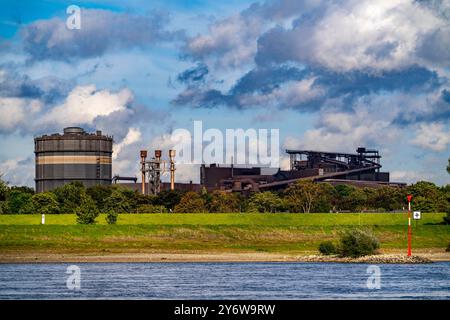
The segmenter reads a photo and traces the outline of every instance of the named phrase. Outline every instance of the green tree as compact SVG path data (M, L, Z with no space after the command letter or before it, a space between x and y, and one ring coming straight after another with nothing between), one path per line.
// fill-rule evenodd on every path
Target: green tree
M407 188L407 192L413 195L412 202L412 206L414 210L419 210L425 212L446 212L448 207L448 202L446 198L444 193L433 183L424 181L420 181L412 185Z
M35 193L34 189L30 187L24 186L11 186L10 188L11 192L13 190L22 191L20 192L31 194L29 195L34 195Z
M95 203L90 196L84 195L81 200L81 202L79 206L75 209L75 211L77 218L77 223L82 224L94 224L96 223L96 219L99 215L99 211L95 204Z
M336 192L334 188L331 184L327 183L321 183L317 186L319 186L319 194L317 198L317 201L315 201L311 210L313 212L320 213L324 213L331 212L334 208L335 204L334 200L336 196Z
M33 201L29 201L23 205L19 211L19 214L32 214L37 213L36 209L34 205Z
M8 194L5 205L5 213L12 214L18 214L20 213L22 208L30 202L32 201L32 195L26 192L25 192L18 190L11 190Z
M352 189L350 194L347 200L348 210L355 212L360 211L365 208L365 207L367 200L367 196L363 189L357 188L353 188L355 189Z
M249 211L254 212L266 213L267 212L271 213L275 212L279 212L285 209L285 204L283 200L278 194L268 191L263 192L256 192L252 194L249 200L248 207Z
M206 210L205 201L202 196L195 192L186 192L182 197L179 203L175 206L174 211L178 213L188 213L205 212Z
M33 207L35 212L35 213L42 214L56 214L60 212L59 205L55 195L51 192L42 192L44 193L39 193L32 196Z
M8 183L2 179L3 174L0 174L0 202L3 201L5 201L8 193L9 191Z
M310 213L312 208L318 201L321 195L321 188L318 184L308 180L301 180L297 182L292 184L286 189L285 194L285 200L286 200L291 212L297 212Z
M335 205L338 210L342 210L355 211L364 204L367 200L367 196L364 190L358 189L352 186L346 185L336 185L335 188L336 194Z
M113 191L113 187L104 185L96 185L86 189L86 194L90 196L94 201L95 202L98 209L102 212L105 210L105 200L111 195Z
M159 193L154 201L155 206L156 205L162 205L166 207L168 211L173 210L174 210L175 206L180 202L182 197L184 193L181 191L177 190L171 191L173 190L164 190Z
M130 213L134 211L136 205L132 196L130 200L130 194L126 189L119 188L114 190L109 197L104 200L103 210L109 211L112 210L119 213Z
M448 162L447 168L446 168L448 173L450 174L450 159L449 157Z
M207 207L209 212L216 213L241 212L242 208L242 200L238 194L216 190L210 194L209 202L207 200Z
M442 188L442 192L444 193L445 197L447 200L447 213L443 220L445 224L450 224L450 186L448 183L446 186ZM448 160L447 172L450 174L450 157ZM449 245L447 249L449 249L450 252L450 242Z
M375 205L374 209L382 208L387 211L400 210L406 205L405 200L406 193L402 189L393 187L385 186L375 190L375 201L374 205Z
M76 208L80 205L82 200L86 194L85 188L82 183L77 181L78 182L72 182L64 185L53 190L52 191L55 195L59 204L60 212L65 214L70 213L68 214L74 213Z
M445 215L443 218L444 225L445 224L450 224L450 207L447 211L446 217Z

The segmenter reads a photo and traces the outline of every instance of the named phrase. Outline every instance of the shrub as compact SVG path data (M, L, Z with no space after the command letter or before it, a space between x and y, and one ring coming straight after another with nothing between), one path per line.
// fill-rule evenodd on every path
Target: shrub
M268 213L280 212L284 210L285 202L281 199L279 195L273 192L267 191L263 192L254 192L249 199L248 211L253 212L258 212L263 213L270 212Z
M450 241L446 249L446 252L450 252Z
M81 204L82 199L86 194L84 186L81 182L75 181L54 189L51 192L55 195L57 200L60 213L65 214L73 214L78 206Z
M26 210L33 210L34 208L34 213L41 214L56 214L60 213L60 210L56 196L51 192L42 192L44 193L39 193L32 196L32 203L33 207L31 207Z
M379 247L379 241L371 232L357 229L353 229L345 232L341 235L339 250L340 255L344 257L354 257L352 258L360 257L366 255L374 254Z
M116 224L118 216L118 213L113 210L109 210L106 215L106 220L108 224Z
M204 212L206 211L204 199L197 193L195 192L186 192L182 197L180 201L175 207L174 211L178 213L187 213Z
M101 185L97 184L86 189L86 194L90 196L94 201L96 204L97 208L102 212L105 208L105 200L110 196L113 191L113 186L107 185Z
M449 209L448 207L446 216L443 217L443 220L444 224L450 224L450 207Z
M88 196L84 196L82 200L81 201L80 206L75 209L75 212L77 216L77 223L82 224L95 224L97 216L99 215L99 211L96 206L94 201Z
M33 214L37 212L36 209L35 205L34 205L33 201L30 201L28 202L22 206L20 210L19 209L19 214Z
M139 213L166 213L168 212L167 208L162 205L155 205L147 204L143 204L138 206L137 211Z
M8 195L5 207L6 211L5 213L14 214L19 214L22 207L26 205L30 202L31 202L32 196L30 193L21 191L20 189L17 189L10 191Z
M109 197L104 200L104 204L103 206L106 211L112 210L116 212L125 213L129 213L134 212L135 205L134 200L134 192L130 192L127 190L122 188L118 188L113 191Z
M330 241L326 241L319 244L319 252L324 255L332 255L337 253L337 249L335 245Z

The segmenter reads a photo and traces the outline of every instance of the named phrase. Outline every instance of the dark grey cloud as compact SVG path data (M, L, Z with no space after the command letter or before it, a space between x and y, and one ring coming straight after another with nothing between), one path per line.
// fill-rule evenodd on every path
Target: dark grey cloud
M171 102L175 105L185 105L198 108L211 108L222 106L240 109L254 107L277 109L291 108L301 112L328 111L351 113L363 106L374 116L378 110L390 111L389 121L395 118L392 114L404 108L409 117L398 116L393 124L404 124L425 121L444 121L448 119L450 95L447 90L449 82L445 75L450 65L450 35L448 22L450 18L450 6L447 1L420 1L390 5L384 3L374 4L370 1L320 1L270 0L253 4L242 12L212 23L207 33L187 39L183 53L197 64L209 66L208 81L184 82L186 88ZM215 81L226 77L221 72L231 70L235 71L252 69L239 77L231 87L225 89ZM198 69L194 67L179 75L183 79ZM373 6L378 6L380 15L369 16ZM415 106L409 110L411 101ZM392 108L385 107L392 102Z
M292 17L305 16L309 16L323 8L325 1L317 0L318 1L298 0L270 0L262 3L256 2L250 5L248 9L244 10L242 13L243 16L258 16L266 20L272 21L276 21ZM327 4L331 4L330 0Z
M376 44L366 49L365 53L369 55L374 57L378 60L382 60L389 57L393 57L392 56L399 45L398 41L387 41L377 44Z
M450 123L450 89L443 89L436 100L428 99L432 101L423 101L428 104L427 108L423 110L407 110L396 117L393 121L393 125L408 125L416 123L425 122L427 123L432 122L437 122Z
M105 10L93 9L81 9L81 29L68 30L65 19L59 18L54 18L47 20L40 20L27 25L21 29L24 50L31 56L32 60L56 60L71 61L81 58L99 57L109 50L150 46L161 41L170 41L182 39L185 34L181 31L170 31L166 30L170 18L167 13L156 12L148 16L133 15L126 13L117 13Z
M15 67L10 65L1 65L0 70L3 75L0 79L0 97L7 97L27 99L36 99L41 100L47 104L56 102L66 97L70 90L75 86L75 82L72 80L67 80L54 76L50 76L36 79L32 79L27 75L20 74L15 71Z
M178 82L191 85L200 83L204 81L209 72L208 68L205 64L199 63L196 66L186 70L181 73L177 76L177 80Z
M359 71L355 71L343 73L321 70L317 72L316 84L324 86L328 88L329 97L338 97L344 95L361 96L384 91L390 92L394 91L411 92L419 91L424 92L436 89L442 84L437 73L420 66L412 66L402 70L384 71L377 73L370 73Z
M264 67L257 67L241 77L229 91L223 92L216 89L189 86L171 102L176 105L188 105L199 108L211 108L221 106L227 106L237 108L250 107L241 101L244 96L265 96L289 84L308 79L314 79L312 87L323 89L323 94L306 100L300 99L298 103L291 104L286 101L280 100L277 106L282 109L287 107L307 112L321 109L331 99L344 99L344 104L339 107L350 110L354 101L360 97L385 92L424 93L433 91L440 87L442 81L435 72L419 66L413 66L402 70L386 71L378 73L370 73L359 71L355 71L344 73L335 72L325 69L301 68L290 66L274 66L270 68Z
M239 79L230 91L225 93L215 89L204 89L191 85L174 99L172 103L176 105L190 105L199 108L210 108L217 107L222 105L239 108L244 108L239 101L239 97L244 94L261 93L269 93L284 83L291 80L302 80L309 72L305 70L301 70L295 67L283 66L272 68L257 68L247 73ZM187 70L179 75L177 79L190 79L189 75L197 73L193 71L197 68L193 68Z
M279 87L285 82L304 79L306 76L311 75L311 71L307 69L300 70L299 68L281 65L279 66L264 68L257 68L252 70L239 79L230 92L233 95L238 95L248 93L268 93Z
M446 68L450 68L450 22L448 22L448 25L437 30L436 30L423 39L422 43L418 47L417 52L419 56L427 60L433 64L439 65Z
M191 87L189 87L181 93L171 102L173 105L182 106L188 105L195 108L212 108L222 106L238 106L235 100L234 102L234 97L222 93L221 91L213 89L205 89L207 90Z

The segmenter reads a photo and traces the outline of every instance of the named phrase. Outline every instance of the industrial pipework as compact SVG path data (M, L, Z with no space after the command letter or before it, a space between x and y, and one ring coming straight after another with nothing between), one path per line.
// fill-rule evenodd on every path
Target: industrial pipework
M176 153L176 151L174 150L169 150L170 166L170 183L171 181L170 190L172 190L172 192L175 188L174 189L175 179L175 164L174 160Z
M141 162L142 184L142 194L146 194L145 184L148 179L148 193L154 195L158 194L161 190L161 173L166 173L166 161L161 159L162 155L162 150L155 150L154 156L151 160L147 160L147 151L143 150L141 152ZM175 182L175 150L169 150L170 168L170 190L174 190Z

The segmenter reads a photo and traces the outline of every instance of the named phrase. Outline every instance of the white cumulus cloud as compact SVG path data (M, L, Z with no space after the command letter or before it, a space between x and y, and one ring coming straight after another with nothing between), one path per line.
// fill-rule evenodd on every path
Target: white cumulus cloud
M420 124L420 125L416 133L416 136L412 141L413 144L418 146L424 148L439 152L445 150L450 143L450 131L446 130L443 124L439 123L432 123L428 124Z

